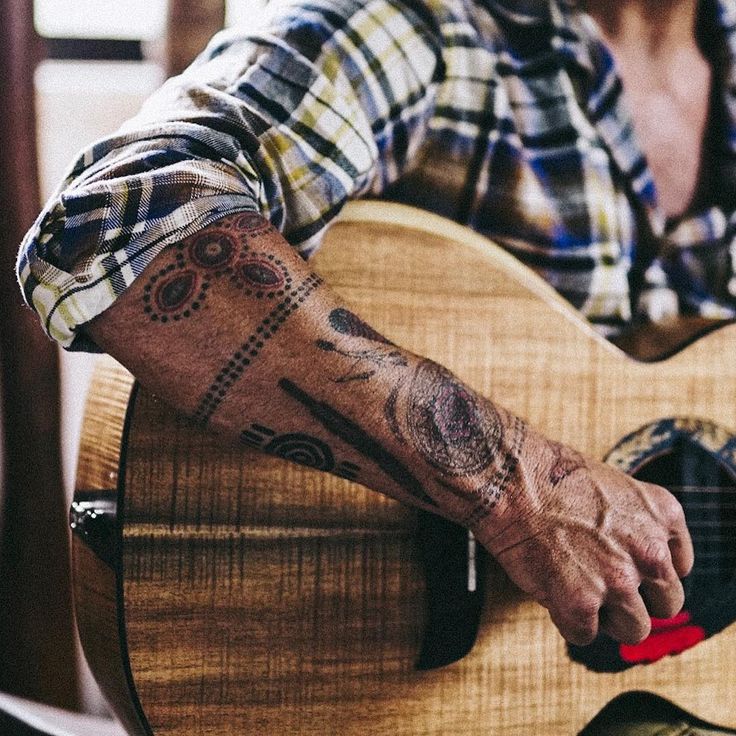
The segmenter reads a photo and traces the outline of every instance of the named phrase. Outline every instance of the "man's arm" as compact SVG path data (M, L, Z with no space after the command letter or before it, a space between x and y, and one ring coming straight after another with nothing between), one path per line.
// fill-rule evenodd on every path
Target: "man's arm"
M127 291L108 309L86 326L86 333L165 400L224 436L275 454L327 469L413 505L434 511L469 527L519 586L548 608L553 620L567 640L581 644L591 641L600 627L617 639L636 643L649 632L649 615L674 616L684 601L679 577L689 572L693 554L680 506L666 490L641 483L545 439L508 412L475 393L439 365L395 346L350 312L267 221L254 213L229 215L158 255Z

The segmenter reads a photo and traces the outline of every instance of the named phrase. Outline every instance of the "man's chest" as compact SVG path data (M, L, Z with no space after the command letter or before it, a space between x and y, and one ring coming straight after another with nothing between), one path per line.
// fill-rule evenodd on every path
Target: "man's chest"
M659 206L667 216L677 216L686 211L707 179L707 163L704 151L710 109L712 72L708 63L695 48L676 57L673 62L659 67L643 63L639 53L624 50L615 53L635 134L639 141L655 182Z

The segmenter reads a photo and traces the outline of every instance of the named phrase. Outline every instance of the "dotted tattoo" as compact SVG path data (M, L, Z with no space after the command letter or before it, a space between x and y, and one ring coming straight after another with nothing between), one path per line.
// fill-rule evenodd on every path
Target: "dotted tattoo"
M230 389L241 376L264 346L265 342L274 336L289 317L297 310L316 288L322 284L322 279L315 274L310 274L301 285L289 291L261 322L253 333L238 348L217 375L200 402L194 416L195 420L201 424L206 424L222 402Z

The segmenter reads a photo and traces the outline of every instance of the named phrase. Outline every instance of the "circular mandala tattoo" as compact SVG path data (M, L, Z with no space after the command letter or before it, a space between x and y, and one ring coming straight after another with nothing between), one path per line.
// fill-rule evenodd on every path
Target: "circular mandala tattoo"
M227 266L234 256L237 247L235 242L225 231L215 231L201 236L195 239L190 248L190 255L193 261L200 267L211 269Z
M278 456L299 464L325 471L331 471L334 467L334 457L329 447L319 439L302 434L295 433L283 435L272 440L263 450L267 453Z
M484 408L482 417L476 400L467 388L454 378L447 370L430 361L424 361L418 367L412 379L406 410L406 425L413 444L428 463L448 475L475 474L489 466L500 449L502 438L502 430L500 418L490 405Z

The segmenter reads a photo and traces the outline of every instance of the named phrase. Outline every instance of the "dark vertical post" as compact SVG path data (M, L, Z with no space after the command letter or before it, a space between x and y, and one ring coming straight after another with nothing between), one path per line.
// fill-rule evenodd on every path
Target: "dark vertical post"
M212 35L223 27L225 20L225 0L169 0L168 7L166 49L166 68L168 76L180 73L204 48Z
M0 0L0 375L4 440L0 542L0 689L71 709L78 705L78 689L71 606L68 526L60 460L58 355L54 346L46 339L31 312L23 306L14 276L14 262L19 242L39 210L33 76L39 46L33 29L32 0Z

